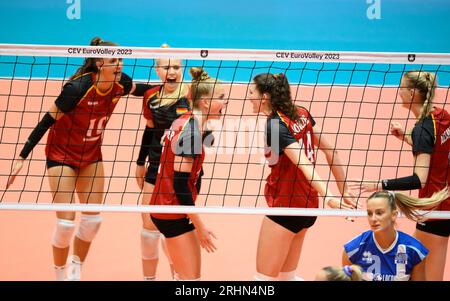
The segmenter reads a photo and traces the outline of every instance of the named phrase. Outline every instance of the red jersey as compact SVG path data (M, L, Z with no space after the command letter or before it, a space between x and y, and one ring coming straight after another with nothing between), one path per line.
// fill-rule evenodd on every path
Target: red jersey
M265 196L269 207L285 207L318 208L318 193L311 185L297 165L294 164L284 153L284 149L289 145L295 142L299 143L312 164L315 164L315 155L313 147L313 137L314 139L313 127L315 123L308 111L304 108L297 108L300 118L298 122L294 122L280 112L273 114L268 118L266 126L266 142L268 149L266 153L271 171L266 181L265 192Z
M414 152L421 152L430 153L431 155L429 170L427 180L425 186L419 190L419 198L430 197L435 193L450 185L450 114L443 109L435 107L433 112L426 118L415 126L413 130L413 148ZM446 211L450 211L450 198L440 204L438 210ZM429 136L429 143L428 152L424 144L427 140L427 136Z
M173 186L174 176L174 162L175 156L179 156L192 157L194 160L188 183L194 201L196 200L198 193L196 185L201 171L204 158L205 155L198 123L190 111L174 121L170 129L164 134L164 143L157 177L150 204L155 205L180 205ZM186 217L186 214L168 214L152 213L151 216L160 219L178 219Z
M128 94L131 89L132 82L129 77L123 74L119 83L115 82L110 90L105 93L100 92L96 87L96 73L86 73L70 81L65 85L61 94L55 102L57 106L64 114L51 128L47 139L46 152L47 159L63 163L80 168L84 167L95 162L102 160L101 147L104 129L117 103L121 96Z

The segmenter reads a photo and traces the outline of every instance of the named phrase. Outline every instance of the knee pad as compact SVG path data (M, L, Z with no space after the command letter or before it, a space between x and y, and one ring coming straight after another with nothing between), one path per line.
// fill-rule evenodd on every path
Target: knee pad
M56 226L53 236L52 243L52 245L58 248L67 248L70 244L71 240L75 227L75 222L71 220L61 219L57 219Z
M141 243L142 259L147 260L157 259L159 256L159 247L158 243L160 238L160 232L158 231L154 231L145 229L141 229Z
M100 227L102 221L102 217L98 215L92 215L82 214L80 223L78 231L76 236L80 239L86 242L91 242L97 233Z

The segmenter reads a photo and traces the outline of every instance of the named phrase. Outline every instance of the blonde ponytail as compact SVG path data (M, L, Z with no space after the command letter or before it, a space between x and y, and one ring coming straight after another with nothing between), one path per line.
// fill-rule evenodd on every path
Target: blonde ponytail
M440 204L442 202L446 200L450 197L448 187L447 187L435 193L431 197L427 198L417 198L412 196L397 192L387 191L381 191L373 193L368 199L368 201L373 198L384 198L388 200L389 207L393 210L397 209L401 212L408 218L414 221L418 222L422 222L426 220L426 213L421 213L417 210L428 210L430 211L436 209Z
M435 94L435 89L437 85L436 75L432 72L420 71L409 71L404 74L404 77L407 81L408 88L413 89L418 93L420 94L423 100L423 104L420 112L419 121L420 121L429 116L433 106L433 102Z

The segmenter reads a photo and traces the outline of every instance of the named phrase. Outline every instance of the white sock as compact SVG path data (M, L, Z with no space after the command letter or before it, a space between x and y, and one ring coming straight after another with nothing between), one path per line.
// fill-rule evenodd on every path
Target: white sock
M81 278L81 272L83 263L81 262L77 256L73 256L70 264L67 270L67 280L72 281L79 281Z
M154 276L144 276L144 281L155 281L156 277Z
M201 278L191 279L183 279L175 278L172 280L177 281L201 281Z
M254 280L257 281L276 281L279 280L275 277L268 276L257 272L254 276Z
M200 281L201 279L200 277L195 279L180 279L179 275L176 272L173 279L173 281Z
M283 281L294 281L296 276L296 270L292 270L294 271L284 272L280 272L278 276L278 280Z
M66 276L66 266L56 266L55 264L54 268L56 279L56 281L64 281Z

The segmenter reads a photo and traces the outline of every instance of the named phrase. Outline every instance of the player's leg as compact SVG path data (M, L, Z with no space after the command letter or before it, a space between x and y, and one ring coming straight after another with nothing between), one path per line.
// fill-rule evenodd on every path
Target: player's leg
M165 255L168 260L170 268L172 279L176 279L175 278L176 273L174 268L172 259L171 258L167 247L167 243L165 238L164 235L161 234L161 246Z
M53 234L52 241L53 256L56 278L56 280L64 280L66 272L66 264L71 242L75 227L75 212L56 212L57 217L56 226ZM47 172L49 181L49 185L52 192L53 199L53 203L74 203L74 198L77 173L73 168L52 162L52 164L47 164L48 168Z
M173 267L172 262L168 254L164 238L153 223L149 213L142 213L143 227L141 231L141 241L142 263L144 278L144 280L154 280L156 276L156 271L159 259L159 245L158 241L161 240L161 244L164 252L169 261L172 277L174 276ZM142 205L149 205L155 185L158 169L158 165L154 164L150 164L147 170L144 183L144 189L142 201Z
M165 238L168 258L172 259L172 264L174 269L173 278L181 280L199 280L200 276L201 257L200 250L200 246L194 226L187 217L170 220L159 219L152 217L152 220L154 224Z
M195 230L190 231L175 237L165 239L170 257L172 258L173 266L176 272L175 275L175 279L180 280L200 280L201 274L201 259L200 244Z
M154 280L156 276L156 270L159 258L159 247L160 233L155 226L151 220L149 213L142 213L143 227L140 234L141 243L142 263L143 270L144 280ZM154 188L154 185L148 182L144 182L144 190L142 198L142 204L147 206L150 202L151 196Z
M260 231L257 249L256 262L256 267L257 273L255 276L255 280L276 280L282 268L290 249L291 243L295 235L295 234L266 216L263 219Z
M288 254L279 274L278 280L285 281L289 281L302 280L301 278L296 276L296 272L301 253L302 248L307 229L303 229L298 233L297 233L292 241Z
M414 237L418 239L429 251L429 253L426 258L425 264L426 280L435 281L442 281L444 276L448 243L449 238L448 234L449 230L448 229L450 221L431 221L429 222L425 222L425 226L418 225L414 233Z
M278 279L282 281L293 281L304 280L300 277L296 276L296 272L298 264L301 254L303 244L307 231L316 221L317 217L301 216L290 216L288 217L284 217L284 226L293 232L295 236L291 243L290 249L282 268L280 273Z
M98 212L82 212L79 227L74 240L74 248L72 262L71 273L68 277L72 280L79 280L82 266L85 260L92 242L100 227L102 219ZM76 184L78 197L81 204L101 204L103 200L104 188L104 174L103 163L100 161L80 169L79 176Z

